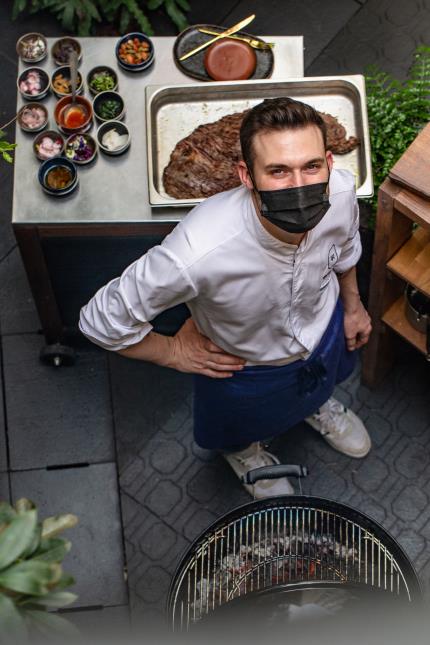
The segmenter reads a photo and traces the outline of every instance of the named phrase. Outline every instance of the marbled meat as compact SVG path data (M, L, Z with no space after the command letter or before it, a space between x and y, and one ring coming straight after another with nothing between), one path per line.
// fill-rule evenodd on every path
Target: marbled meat
M177 199L206 198L219 192L231 189L239 185L240 181L238 177L236 166L241 157L239 134L241 124L246 111L225 116L215 122L199 126L189 135L177 143L170 157L169 163L163 171L163 186L168 195ZM336 118L329 114L320 113L327 126L328 149L337 154L344 154L352 150L359 144L359 140L355 137L346 138L346 131Z

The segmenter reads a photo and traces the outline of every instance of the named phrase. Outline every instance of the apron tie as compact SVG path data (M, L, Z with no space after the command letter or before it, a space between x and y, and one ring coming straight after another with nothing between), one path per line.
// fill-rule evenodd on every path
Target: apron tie
M327 370L320 356L314 362L301 368L298 373L298 392L299 396L305 396L312 393L318 386L326 381L327 374Z

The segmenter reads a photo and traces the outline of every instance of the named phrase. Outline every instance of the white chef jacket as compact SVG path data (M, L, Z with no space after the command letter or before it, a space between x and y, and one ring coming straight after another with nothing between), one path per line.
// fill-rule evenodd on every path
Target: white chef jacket
M346 170L333 170L330 175L329 192L330 208L316 227L307 233L299 246L284 243L269 234L261 224L254 207L251 191L243 186L210 197L192 210L159 245L152 248L124 271L122 275L101 288L81 311L79 327L83 334L95 343L108 350L120 350L139 342L152 330L151 321L164 310L180 303L186 303L199 330L227 352L243 357L248 365L282 365L299 358L307 358L318 344L331 318L339 293L339 285L335 273L343 273L355 265L360 257L359 216L353 175Z

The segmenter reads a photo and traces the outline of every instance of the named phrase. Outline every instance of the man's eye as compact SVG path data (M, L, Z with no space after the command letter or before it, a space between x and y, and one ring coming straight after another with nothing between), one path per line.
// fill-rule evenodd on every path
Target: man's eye
M321 167L321 165L317 163L313 163L315 164L309 164L307 167L308 170L319 170Z
M285 169L279 168L277 169L273 169L271 172L272 175L277 175L284 174L286 172Z

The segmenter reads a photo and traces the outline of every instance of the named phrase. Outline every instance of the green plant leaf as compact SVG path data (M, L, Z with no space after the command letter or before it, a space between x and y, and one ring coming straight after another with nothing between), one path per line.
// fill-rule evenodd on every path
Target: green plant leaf
M38 596L48 593L49 590L48 585L55 582L58 577L58 572L54 565L39 561L33 561L29 560L11 566L0 574L0 587L20 593Z
M151 25L147 17L141 9L140 9L136 0L125 0L125 3L131 15L135 18L143 32L148 35L153 35L153 30Z
M151 10L156 10L162 6L164 2L164 0L148 0L147 5L148 9Z
M42 561L50 563L58 563L62 561L71 548L71 542L62 538L46 538L41 540L39 547L33 556L32 560Z
M78 523L78 519L75 515L71 514L65 514L47 518L43 521L42 526L42 538L48 538L53 537L58 534L67 529L72 528Z
M95 3L90 0L85 0L85 8L89 16L93 18L98 21L101 21L101 16L97 7Z
M0 572L16 560L30 545L33 539L37 526L37 512L34 510L15 516L9 524L0 534Z
M0 533L4 528L4 524L9 524L12 520L17 514L14 508L9 504L5 502L0 502ZM1 130L0 135L1 137Z
M120 20L119 27L120 33L125 33L127 29L130 22L130 14L127 8L126 7L122 7L120 15Z
M53 608L60 608L69 605L75 601L79 597L75 594L70 592L59 591L61 592L54 591L43 596L36 598L26 598L21 604L24 608L26 604L37 605Z
M26 614L36 628L45 636L51 636L54 634L59 634L76 638L79 638L81 635L79 631L75 626L65 619L54 613L36 610L28 610Z
M20 499L16 501L14 507L15 505L16 512L20 514L35 509L35 504L31 501L26 498L20 498Z
M25 10L27 2L27 0L14 0L12 15L12 20L16 20L16 19L20 13L21 13Z
M179 31L183 31L188 25L188 23L185 16L180 10L176 4L175 0L165 0L165 5L167 13L177 27Z
M26 641L28 634L24 618L16 607L12 599L0 593L0 644L10 645L12 638L20 643Z
M62 590L75 584L75 580L71 575L62 573L63 574L55 586L56 591Z
M23 552L20 557L22 559L27 559L35 553L39 546L41 541L41 528L42 528L40 523L38 523L34 532L32 540L27 548Z
M189 11L191 10L191 6L188 0L176 0L177 4L185 11Z

